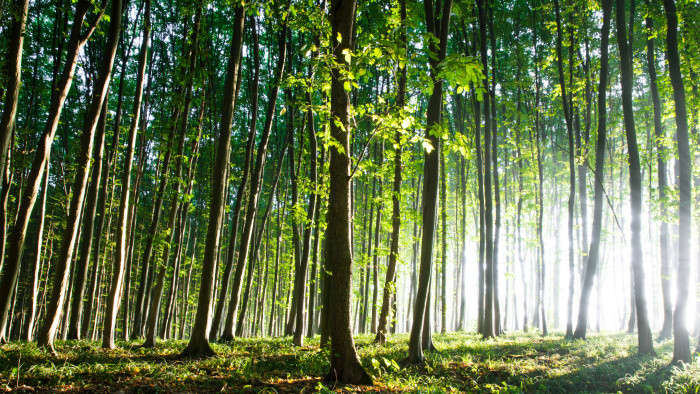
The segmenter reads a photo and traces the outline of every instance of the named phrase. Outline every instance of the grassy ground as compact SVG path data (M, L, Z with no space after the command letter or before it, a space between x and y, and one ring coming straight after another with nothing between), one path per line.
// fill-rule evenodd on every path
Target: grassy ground
M58 356L53 356L36 347L35 343L10 343L0 347L0 390L39 391L106 391L169 392L173 391L278 393L283 392L409 392L435 393L454 392L697 392L700 387L700 360L695 360L692 365L670 366L672 341L656 343L657 357L636 357L636 336L623 334L594 334L586 341L569 341L556 334L543 338L533 334L516 333L494 340L485 341L474 335L455 333L434 336L438 352L428 354L426 366L419 367L401 367L401 361L407 356L407 336L391 336L387 347L374 346L370 336L357 336L356 340L361 360L377 383L373 387L341 386L320 380L328 367L327 356L319 351L317 339L304 348L293 348L290 339L240 339L231 345L214 345L219 357L202 360L179 359L178 354L186 343L181 341L160 342L156 349L140 349L135 342L119 342L120 351L105 351L99 349L99 343L83 341L57 342Z

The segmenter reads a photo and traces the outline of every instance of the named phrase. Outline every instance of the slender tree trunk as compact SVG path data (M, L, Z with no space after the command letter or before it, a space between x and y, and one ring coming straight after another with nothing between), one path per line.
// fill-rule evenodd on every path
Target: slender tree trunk
M441 298L441 332L444 333L447 331L447 259L447 186L445 166L445 153L443 149L440 153L440 176L441 180L440 193L440 204L442 227L442 234L441 239L442 243L441 260Z
M415 302L412 327L409 342L408 361L415 364L424 362L423 348L422 343L427 342L423 339L423 331L429 329L424 323L428 298L430 279L432 269L434 240L437 221L437 202L439 171L439 155L441 147L440 141L434 133L430 133L431 129L439 126L441 121L443 94L443 81L435 75L438 63L444 59L446 54L448 31L452 5L452 0L446 0L435 8L430 0L425 0L424 5L426 13L427 32L438 38L438 43L431 42L429 50L437 54L436 58L431 58L431 78L433 82L433 90L430 97L427 111L426 136L432 147L430 151L425 151L423 172L424 176L422 197L423 217L421 251L421 261L418 286Z
M211 339L217 337L224 309L227 299L228 290L235 257L236 245L241 209L245 199L245 192L249 176L255 140L258 111L258 97L260 66L260 52L257 31L253 26L253 57L254 61L252 82L250 87L251 107L251 118L248 139L246 145L246 151L244 161L243 171L237 191L232 220L230 226L230 235L226 258L226 263L223 274L219 296L212 323L210 335Z
M126 256L126 242L128 238L127 214L129 210L129 199L131 183L131 174L138 126L141 113L141 101L143 90L145 69L151 29L150 16L150 0L146 0L146 10L144 16L144 24L142 44L139 59L136 89L132 112L133 113L128 136L128 146L125 155L121 183L120 200L118 218L118 225L116 237L116 253L112 270L112 278L108 295L103 326L102 348L115 349L114 334L119 307L121 302Z
M37 213L38 222L37 225L37 233L35 242L35 257L32 269L28 303L29 309L25 318L25 322L21 338L26 341L32 341L38 309L38 296L40 280L42 255L43 237L46 208L46 203L48 192L49 165L47 164L43 182L40 207Z
M306 278L311 246L311 232L315 218L317 199L318 180L317 169L317 143L314 122L314 117L313 112L310 107L307 113L307 126L309 142L309 181L314 187L314 191L310 193L308 202L306 223L303 240L302 252L299 269L297 273L298 285L295 289L295 303L297 304L295 329L294 333L293 342L296 346L303 346L304 314L304 295L306 287ZM306 97L308 104L312 105L311 93L307 92ZM312 318L312 311L309 307L308 314L308 318ZM313 78L313 73L311 70L309 78ZM314 281L313 276L309 281ZM313 299L313 293L309 296Z
M273 85L268 98L265 123L257 151L254 169L251 175L250 191L239 251L237 261L228 313L221 340L228 341L233 339L233 331L236 311L239 301L244 269L249 256L250 242L252 237L255 218L257 211L262 179L266 158L267 147L272 126L277 98L279 90L279 85L283 75L287 52L286 37L287 28L286 22L278 40L279 52Z
M678 145L679 181L679 223L678 254L677 291L676 304L673 317L674 347L674 353L673 362L690 362L689 337L686 321L689 294L691 222L691 185L692 163L690 155L685 92L680 66L680 60L678 52L678 19L674 0L663 0L664 7L667 23L667 54L669 69L673 90L677 131L676 136Z
M280 155L278 159L277 168L270 190L270 194L265 211L261 219L256 222L256 227L259 227L253 243L252 252L249 257L249 263L248 278L240 311L236 327L236 336L241 336L243 332L243 324L252 280L253 266L258 258L263 235L274 202L274 198L281 174L283 167L283 162L288 145L285 141L281 148Z
M375 341L382 344L386 344L386 337L387 325L390 315L390 301L396 294L396 285L395 280L399 249L401 221L400 213L402 173L402 155L401 138L402 132L397 129L394 138L394 173L392 191L392 225L391 242L381 310L376 334ZM404 111L407 79L407 66L400 67L397 82L397 89L396 108L400 111ZM400 35L400 40L403 48L405 49L407 40L404 26L407 15L405 0L400 0L400 11L402 27ZM392 319L396 320L395 314Z
M491 133L491 150L493 189L493 199L495 215L493 227L492 277L493 285L493 313L494 335L500 335L502 330L501 326L501 322L499 282L499 245L501 221L501 211L500 190L498 168L498 134L496 104L496 69L495 56L496 46L495 35L493 25L493 8L495 3L489 2L487 7L489 16L488 23L489 32L491 47L491 64L492 72L490 96L491 111L490 116L492 124Z
M4 92L0 91L0 97L4 96L3 108L2 115L0 119L0 171L4 171L9 162L12 137L15 127L15 122L20 90L23 48L28 10L29 0L13 0L11 4L11 21L9 24L9 45L4 66L6 68L7 78L5 81ZM2 8L0 5L0 21L2 14ZM3 210L4 215L7 210Z
M484 214L485 226L485 289L483 331L483 337L493 337L497 335L494 319L494 261L493 212L492 183L492 132L496 132L492 129L490 98L490 94L486 94L483 99L484 111L484 158L484 171L483 175L485 210ZM480 34L481 40L480 54L485 77L484 84L488 92L489 83L488 74L487 35L486 6L483 0L477 1Z
M350 317L350 305L352 272L351 211L350 134L351 130L349 94L343 87L345 78L341 73L341 68L350 71L351 65L344 53L353 48L356 0L332 0L330 17L332 32L331 36L339 38L338 43L333 47L334 65L331 69L331 89L330 136L338 143L330 146L330 181L326 236L326 266L332 275L326 277L325 291L328 296L328 302L324 302L324 308L328 307L327 316L328 331L331 340L330 359L330 369L325 380L353 384L373 384L372 378L367 374L359 361L352 336Z
M616 0L616 15L618 44L621 62L621 70L622 100L624 116L624 122L628 151L631 216L631 261L634 280L635 303L637 315L638 341L639 345L638 352L642 354L654 354L651 332L648 319L645 295L645 281L643 269L643 259L641 239L641 213L642 207L641 172L634 120L632 94L633 87L630 45L627 40L625 11L625 0Z
M9 314L13 289L16 287L24 243L30 216L37 198L39 186L47 165L47 161L56 132L64 104L71 86L79 53L91 35L102 16L101 12L96 16L85 31L81 32L84 19L87 12L91 5L90 0L80 0L77 4L69 39L66 61L58 83L52 94L48 114L48 118L39 141L26 184L19 203L19 207L13 228L8 241L10 246L3 270L3 276L0 282L0 344L6 341L6 330Z
M585 339L586 335L589 310L590 296L595 278L599 260L601 237L604 184L604 168L606 136L607 107L606 99L608 75L608 48L611 16L612 10L612 0L603 0L603 24L601 32L601 43L600 78L598 90L598 126L596 146L596 155L594 179L594 207L591 238L591 242L588 253L584 279L582 286L576 330L573 335L573 339ZM600 284L600 275L597 280Z
M80 259L75 267L76 271L71 304L72 313L69 325L68 339L81 339L84 332L81 333L81 322L84 296L93 241L94 222L97 208L97 199L101 182L102 174L105 133L106 129L106 122L108 103L108 94L103 104L98 125L95 144L96 150L92 171L90 187L87 198L87 204L84 215L82 235L82 242L79 255Z
M236 89L241 61L241 54L245 13L243 7L236 7L233 28L229 57L222 101L222 114L219 130L217 153L213 171L213 183L206 240L197 310L191 336L187 347L183 350L182 355L192 357L207 357L215 355L209 344L209 336L211 321L211 309L215 276L216 258L219 248L222 223L224 215L225 196L227 189L226 176L231 146L231 124L235 107L237 93Z
M571 107L568 102L569 97L567 91L563 65L562 44L563 29L560 10L559 1L555 0L556 21L557 29L556 47L558 70L563 110L567 130L569 175L568 222L567 220L568 238L569 280L567 308L566 338L573 336L573 309L575 274L574 251L574 213L576 186L576 175L574 161L574 137L572 115L570 112Z
M59 259L57 263L51 297L43 323L37 337L38 345L46 347L54 354L53 343L65 299L75 246L77 242L87 183L90 170L95 133L103 104L106 99L121 29L122 5L121 0L115 0L112 4L110 25L105 53L100 66L98 81L93 92L89 110L86 116L81 137L80 153L77 159L77 165L67 221L62 238ZM68 314L67 309L63 315ZM63 320L68 320L66 315Z

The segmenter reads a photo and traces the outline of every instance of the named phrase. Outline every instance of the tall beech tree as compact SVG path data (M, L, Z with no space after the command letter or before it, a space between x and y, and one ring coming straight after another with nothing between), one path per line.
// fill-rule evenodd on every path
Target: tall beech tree
M663 4L667 23L667 51L669 72L673 89L673 97L675 105L676 135L678 150L678 165L679 169L678 178L679 189L678 226L678 252L677 291L676 304L673 316L674 350L673 362L690 362L690 346L688 329L686 325L689 293L690 271L690 250L692 209L691 202L691 185L692 163L690 153L685 90L681 72L678 45L678 19L675 0L664 0Z
M577 326L573 335L573 339L585 339L587 331L590 299L594 281L597 273L598 262L600 261L600 252L603 212L604 177L607 130L607 89L609 68L608 63L609 38L613 0L604 0L602 4L603 16L603 24L601 29L600 66L600 76L598 88L598 118L594 180L594 205L591 240L590 246L588 250L587 263L583 280L578 312Z
M187 347L183 350L182 355L192 357L203 357L216 355L209 344L209 334L211 326L211 309L215 276L215 269L220 241L222 224L224 215L225 195L227 189L227 182L226 177L231 147L231 125L236 102L237 91L236 87L240 76L239 70L241 63L245 9L241 6L236 6L226 76L217 143L216 158L212 172L214 181L211 193L210 209L206 237L201 279L196 315Z
M3 275L0 284L0 343L7 341L6 331L9 312L12 307L11 300L19 272L22 254L31 212L34 206L43 175L46 169L50 152L64 105L72 84L74 74L80 52L85 45L103 16L106 0L101 5L98 11L94 13L86 28L82 26L86 16L93 6L89 0L80 0L75 5L75 10L68 40L68 45L63 68L58 79L55 84L56 89L52 91L47 120L38 143L30 171L26 181L13 227L8 240L9 246L7 258L3 266Z
M116 254L113 261L112 274L106 307L102 336L102 347L108 349L115 349L114 337L117 317L121 301L127 249L128 231L128 216L131 182L131 175L138 127L142 109L141 102L143 93L146 62L151 35L150 6L150 0L145 0L146 10L144 14L142 40L139 58L139 66L131 121L127 138L128 144L124 157L124 162L122 172L116 238Z
M656 140L657 154L657 171L658 195L660 206L660 216L665 219L668 211L666 202L667 196L667 165L666 158L667 154L664 142L664 132L662 120L662 110L657 82L654 25L650 12L645 19L647 34L646 57L649 76L649 84L653 107L654 127L654 136ZM671 337L673 330L673 308L671 294L671 268L669 254L669 232L667 220L663 219L659 225L659 251L661 282L664 315L662 328L659 334L659 339L667 339ZM651 9L651 0L645 0L646 8Z
M0 118L0 171L4 172L8 164L13 132L15 125L17 109L20 91L23 50L27 17L28 12L29 0L13 0L11 4L10 14L12 18L9 31L10 40L7 56L6 72L8 77L4 89L5 96L3 103L2 114Z
M433 84L433 88L427 109L425 138L429 141L431 148L424 153L422 202L423 210L423 218L419 276L409 343L408 360L412 363L424 363L423 346L423 332L429 330L425 325L425 316L427 312L433 261L433 249L437 224L439 167L441 143L438 136L442 118L443 87L444 81L438 77L438 65L446 56L448 33L452 8L452 0L439 1L435 5L432 0L425 0L424 4L427 32L438 41L430 40L427 50L437 55L430 57L430 77Z
M330 340L330 369L325 380L353 384L373 385L373 380L360 364L353 340L350 317L350 299L352 284L352 270L353 260L350 235L351 219L351 204L350 140L351 133L350 98L344 85L347 81L351 70L350 57L346 56L354 46L356 0L332 0L330 9L331 39L333 43L331 77L330 136L334 143L330 145L330 163L329 167L330 179L326 234L326 263L330 276L326 276L328 299L323 308L328 307L327 315Z
M243 274L249 255L250 247L259 200L264 168L266 163L267 149L273 122L277 98L284 71L287 53L287 24L283 22L283 27L278 36L278 45L279 49L275 72L268 100L264 126L256 154L255 163L251 176L248 203L246 207L246 214L241 237L239 252L231 290L231 299L223 334L221 340L226 341L233 339L236 308L239 302ZM294 157L290 152L290 158Z
M390 250L381 308L375 341L384 344L386 340L387 325L390 317L390 303L396 292L396 284L395 280L399 249L401 222L400 212L402 173L402 130L397 128L394 135L394 169L392 189L392 226ZM399 71L397 81L397 94L395 104L396 109L400 111L404 110L406 98L407 72L409 72L405 63L402 68L399 64ZM405 0L400 0L399 5L400 9L401 31L399 35L399 40L403 51L407 52L407 41L405 29L407 14Z
M53 343L58 326L60 313L64 304L75 246L78 240L78 234L91 164L95 134L101 111L107 97L112 73L112 69L119 42L123 9L122 0L113 0L110 15L110 23L105 51L101 64L97 83L93 91L89 109L86 116L81 137L81 145L77 168L74 177L74 182L68 215L62 238L51 297L43 323L36 340L40 346L47 346L53 353Z
M631 62L630 47L627 37L626 29L625 0L616 0L616 11L617 39L620 58L623 117L628 153L631 217L630 223L631 233L631 260L633 275L634 296L637 319L637 327L639 347L637 351L641 354L654 354L653 344L645 294L645 276L643 270L643 256L641 240L642 186L641 170L633 110L632 87L633 83L632 79L633 73Z

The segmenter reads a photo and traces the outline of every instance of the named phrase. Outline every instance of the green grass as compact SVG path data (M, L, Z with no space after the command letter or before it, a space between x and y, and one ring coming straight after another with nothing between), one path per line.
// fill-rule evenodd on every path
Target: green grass
M700 360L684 366L671 366L672 341L656 343L657 357L636 356L636 336L623 334L592 334L587 341L570 341L557 334L542 338L535 334L517 333L486 341L468 333L436 334L434 339L438 352L428 353L426 365L403 367L401 361L407 357L407 335L391 336L387 346L373 345L371 335L356 335L356 342L361 360L376 382L374 387L338 386L320 379L328 369L327 355L319 350L317 339L302 348L293 347L290 339L238 339L232 345L214 344L218 357L201 360L182 359L177 356L187 343L180 341L160 342L155 349L139 349L136 342L121 342L119 351L99 350L99 343L84 341L57 342L58 356L52 356L32 343L10 343L0 347L0 390L105 391L168 392L172 391L277 393L282 392L416 392L427 393L462 392L697 392L700 387Z

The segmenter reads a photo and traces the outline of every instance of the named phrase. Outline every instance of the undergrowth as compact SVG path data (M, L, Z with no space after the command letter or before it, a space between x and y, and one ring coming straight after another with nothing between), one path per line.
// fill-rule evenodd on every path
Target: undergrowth
M657 357L636 355L636 336L624 334L591 334L587 340L570 341L557 334L543 338L535 333L513 333L488 341L470 333L435 334L434 341L438 351L426 354L426 364L419 366L402 366L407 354L407 335L389 336L387 346L374 345L370 335L357 335L356 342L361 361L376 382L373 387L343 386L321 380L328 368L327 354L319 350L317 338L301 349L294 347L289 339L237 339L231 344L213 344L217 357L202 360L182 359L178 355L187 343L183 341L162 341L153 349L138 348L138 342L118 342L119 350L103 351L95 341L57 341L58 355L54 356L30 343L15 342L0 346L0 389L24 391L44 390L57 391L103 391L168 392L172 391L277 393L284 392L418 392L424 393L467 392L697 392L700 387L700 360L686 365L670 365L673 341L656 342Z

